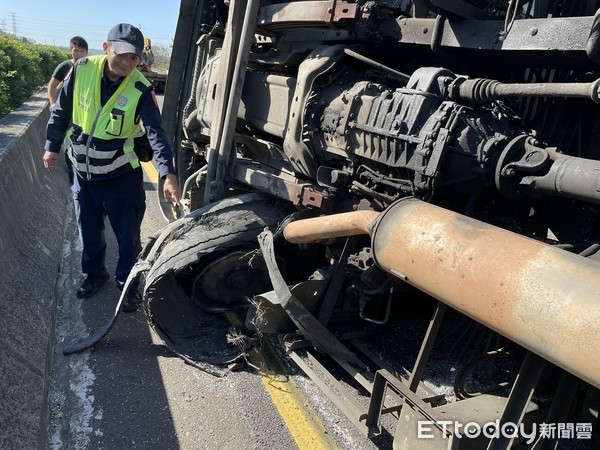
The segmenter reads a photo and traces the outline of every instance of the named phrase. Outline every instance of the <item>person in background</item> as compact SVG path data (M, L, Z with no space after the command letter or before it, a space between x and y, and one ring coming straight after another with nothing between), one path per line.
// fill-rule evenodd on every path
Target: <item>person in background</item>
M80 36L75 36L70 39L69 51L72 58L59 64L55 69L48 83L47 92L50 105L50 111L54 110L55 104L64 80L76 61L88 55L88 44L84 38ZM65 144L62 149L65 153L65 157L70 184L73 184L73 175L71 162L66 154L68 148L68 144L65 140Z
M61 85L66 76L73 66L76 61L88 55L88 44L84 38L80 36L75 36L70 39L70 44L69 51L72 58L59 64L55 69L48 83L47 93L50 104L50 110L53 110L60 91Z
M142 125L152 148L160 177L164 179L163 194L166 201L179 204L180 190L173 165L171 149L161 123L160 111L150 82L136 69L143 51L144 39L140 30L131 24L121 23L111 29L103 46L104 54L80 59L65 79L64 84L47 125L47 140L44 147L43 165L52 173L56 168L61 145L69 128L71 133L69 154L75 174L72 190L79 228L83 243L82 260L82 272L87 275L77 293L78 299L93 296L110 277L105 264L106 244L104 234L104 220L108 217L118 242L119 256L115 272L116 285L122 289L141 249L140 229L145 209L145 198L142 169L132 143ZM122 304L122 310L126 312L136 311L141 300L136 286L132 286Z

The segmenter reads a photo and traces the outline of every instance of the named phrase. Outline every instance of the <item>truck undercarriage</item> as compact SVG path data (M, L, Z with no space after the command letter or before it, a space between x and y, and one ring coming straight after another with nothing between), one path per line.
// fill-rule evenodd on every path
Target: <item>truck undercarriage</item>
M174 351L215 374L265 335L277 336L288 354L363 432L375 440L387 433L396 448L549 448L571 440L579 445L598 441L600 350L600 226L600 120L600 19L597 1L458 0L318 1L183 1L165 94L163 121L173 141L185 215L169 224L141 255L149 264L145 286L146 311L153 326ZM464 424L516 426L521 432L465 433ZM233 310L244 318L244 334L232 335L226 316ZM333 361L361 394L358 400L342 385ZM175 213L164 206L165 214L175 220Z

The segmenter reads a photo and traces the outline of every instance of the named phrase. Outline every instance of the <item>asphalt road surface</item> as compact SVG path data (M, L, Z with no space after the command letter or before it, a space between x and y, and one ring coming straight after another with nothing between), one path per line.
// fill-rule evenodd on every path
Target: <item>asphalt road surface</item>
M58 300L54 356L51 379L48 449L273 449L314 448L367 449L377 447L357 432L348 420L326 399L309 379L296 371L289 361L272 361L261 352L253 353L252 360L256 368L249 366L239 371L228 371L225 377L217 377L187 364L168 350L149 326L143 311L126 314L121 313L109 334L91 349L68 356L61 354L64 348L93 333L106 323L115 309L120 294L111 278L94 297L78 300L75 293L83 279L80 269L81 250L73 208L69 207L64 237L64 254L56 289ZM142 241L167 224L158 209L155 180L156 174L152 166L145 166L145 182L147 209L142 228ZM117 258L115 238L107 221L108 270L113 275ZM70 203L70 192L62 192L66 201ZM54 176L68 176L64 170Z

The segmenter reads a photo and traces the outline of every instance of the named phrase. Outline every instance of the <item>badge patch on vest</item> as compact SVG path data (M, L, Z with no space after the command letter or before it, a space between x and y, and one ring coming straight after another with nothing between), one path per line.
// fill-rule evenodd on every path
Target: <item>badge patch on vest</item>
M117 101L118 105L122 107L123 107L128 104L128 99L124 96L120 96Z

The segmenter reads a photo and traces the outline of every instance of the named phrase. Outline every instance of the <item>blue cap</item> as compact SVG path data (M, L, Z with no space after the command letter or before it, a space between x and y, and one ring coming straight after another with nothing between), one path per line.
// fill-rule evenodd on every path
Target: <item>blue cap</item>
M129 53L133 53L141 58L144 45L144 38L142 32L136 27L130 24L122 23L114 26L108 34L107 41L111 43L112 47L117 54Z

